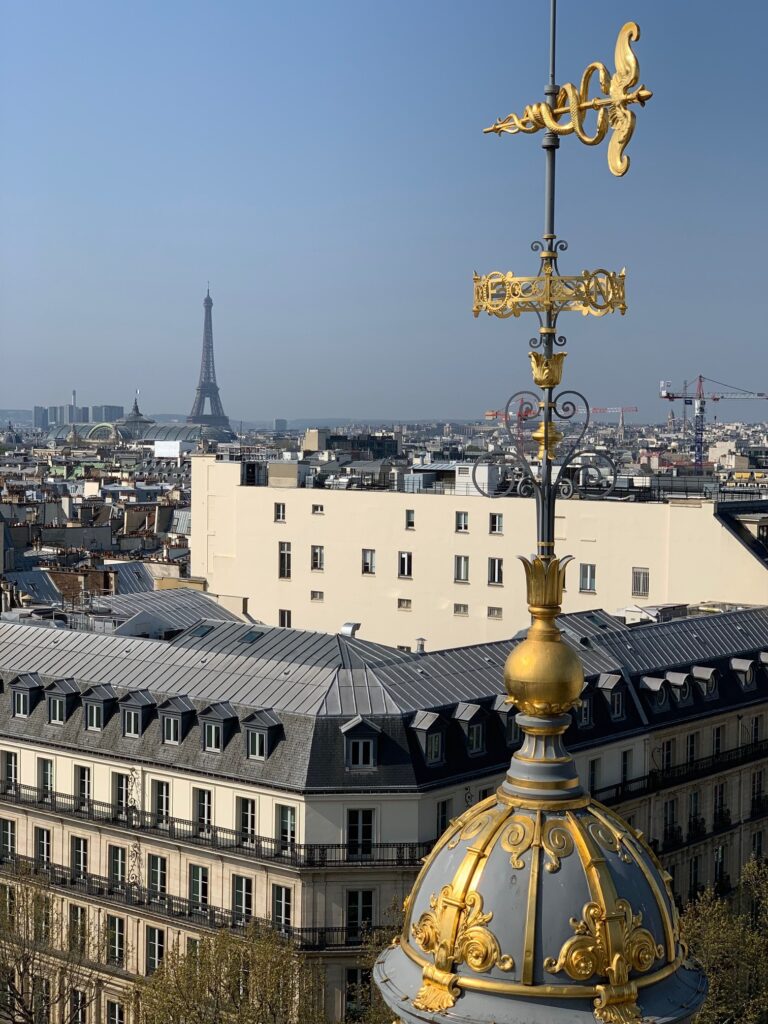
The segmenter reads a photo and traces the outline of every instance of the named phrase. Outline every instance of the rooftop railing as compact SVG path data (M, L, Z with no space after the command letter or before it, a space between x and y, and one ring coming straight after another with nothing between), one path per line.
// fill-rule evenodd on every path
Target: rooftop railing
M401 842L379 843L362 839L335 844L300 844L284 839L261 836L247 830L233 830L201 822L172 817L156 811L147 811L131 806L98 801L36 787L5 781L0 783L0 802L36 808L43 811L106 824L131 831L151 834L216 850L227 851L256 860L275 862L292 867L324 868L357 866L368 867L417 867L432 848L434 842Z
M295 927L233 910L229 910L150 889L139 884L116 880L86 872L81 872L69 867L4 851L0 853L0 874L12 882L37 881L68 893L140 910L144 913L172 920L177 924L194 929L211 929L226 928L242 933L254 926L279 933L301 950L314 951L359 947L370 937L382 937L394 929L380 926L321 927Z

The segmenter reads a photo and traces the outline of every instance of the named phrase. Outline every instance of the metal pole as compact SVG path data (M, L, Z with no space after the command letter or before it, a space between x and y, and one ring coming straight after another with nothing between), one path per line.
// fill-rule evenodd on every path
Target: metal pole
M552 387L544 389L543 414L545 446L541 470L541 488L539 504L538 554L545 559L554 556L554 495L552 487L552 469L549 449L547 444L552 426ZM559 137L553 132L546 132L541 145L545 153L545 202L542 265L545 273L555 273L555 199L556 153L559 146ZM544 92L546 102L554 109L559 89L556 83L556 34L557 0L550 1L549 75ZM555 317L551 310L546 312L541 331L544 355L548 358L553 354L555 330Z

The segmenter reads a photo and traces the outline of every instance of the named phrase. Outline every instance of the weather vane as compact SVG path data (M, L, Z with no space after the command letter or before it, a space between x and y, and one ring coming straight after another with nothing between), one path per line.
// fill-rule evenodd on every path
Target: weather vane
M514 113L483 130L487 133L530 134L544 130L542 145L546 156L544 233L531 247L541 260L539 273L528 277L500 271L474 276L474 316L483 312L502 319L532 312L539 321L538 336L530 340L533 383L544 392L544 398L531 391L519 391L507 401L503 422L512 444L508 454L515 468L501 496L511 493L534 494L537 500L539 556L550 558L554 552L554 506L557 495L568 497L576 490L609 493L615 484L616 467L605 453L579 450L589 424L590 408L587 399L577 391L553 392L561 384L565 352L553 351L564 346L567 338L556 330L560 313L573 312L599 317L613 312L626 313L625 270L615 271L600 268L569 276L559 273L558 258L569 246L555 234L555 164L561 136L574 134L586 145L599 145L611 130L607 159L612 173L621 177L629 168L629 159L624 152L636 126L631 104L643 105L653 94L643 85L637 86L640 66L630 45L641 36L637 24L629 21L619 32L615 52L616 71L612 75L601 61L589 63L577 88L572 82L558 87L555 75L556 3L551 4L549 75L544 102L528 105L520 116ZM569 450L559 459L555 477L553 471L557 448L563 436L554 421L572 422L582 412L585 420ZM531 436L538 445L538 470L535 474L523 450L523 422L539 418L540 422ZM491 453L475 462L473 477L479 490L478 471L480 464L497 461L499 455ZM591 134L585 127L585 119L592 110L596 113L596 124ZM590 88L596 78L603 95L590 98ZM610 468L608 484L598 469L600 462ZM566 472L578 456L581 463L575 475Z

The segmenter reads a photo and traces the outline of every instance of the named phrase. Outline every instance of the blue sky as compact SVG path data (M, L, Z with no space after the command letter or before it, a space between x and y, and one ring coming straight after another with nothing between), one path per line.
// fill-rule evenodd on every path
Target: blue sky
M547 1L402 0L281 4L237 1L0 0L0 131L0 332L5 359L0 406L63 403L74 386L82 403L128 402L138 386L145 410L189 412L198 371L205 283L211 282L218 377L225 408L234 420L332 416L412 418L479 416L528 382L527 345L534 324L471 318L471 271L536 269L528 244L542 231L542 156L539 137L485 137L482 126L540 97L546 74ZM611 177L604 152L565 138L558 159L558 231L571 245L561 271L627 266L628 316L561 322L569 337L568 384L585 390L595 405L636 404L645 420L667 415L657 396L659 378L707 377L768 391L763 323L759 307L766 222L763 48L768 22L765 4L645 0L581 3L561 0L558 79L578 81L586 62L601 58L612 68L615 37L623 21L638 20L641 78L655 95L639 116L626 178ZM768 418L758 402L718 407L723 418Z

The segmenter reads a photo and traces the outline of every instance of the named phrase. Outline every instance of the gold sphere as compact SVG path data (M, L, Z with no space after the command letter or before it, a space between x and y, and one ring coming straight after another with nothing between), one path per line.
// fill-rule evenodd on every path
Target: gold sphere
M578 704L584 683L583 667L576 653L561 640L558 630L539 621L534 623L525 639L510 652L505 663L504 677L505 687L511 700L522 711L528 714L562 714Z

